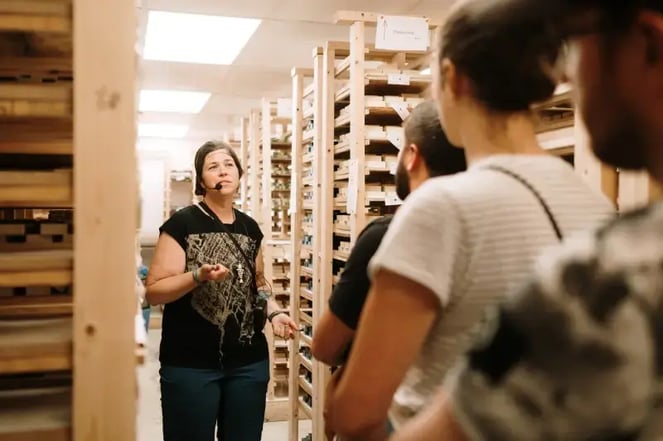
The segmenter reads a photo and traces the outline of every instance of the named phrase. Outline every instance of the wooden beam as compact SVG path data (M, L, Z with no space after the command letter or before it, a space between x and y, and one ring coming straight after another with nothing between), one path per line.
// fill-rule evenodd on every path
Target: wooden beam
M314 74L314 69L308 68L300 68L296 67L291 70L291 77L300 76L303 78L312 77Z
M75 1L73 5L74 26L74 154L75 158L74 181L74 222L76 229L74 240L74 285L77 289L74 301L74 389L73 436L75 441L135 440L137 403L135 320L137 311L135 242L138 220L134 209L137 205L136 114L135 101L137 72L136 67L136 2L132 0L97 0L93 1Z
M271 100L263 98L262 103L261 121L262 135L262 173L261 177L262 181L262 211L259 215L262 217L264 241L270 241L273 235L272 230L272 163L271 159L272 151L271 147L272 129L272 120L271 116L272 104ZM267 274L268 270L267 266L271 267L271 262L269 256L265 254L266 264L266 274L267 280L271 280L271 274Z
M365 71L364 66L365 60L366 28L364 22L358 21L351 25L350 34L351 53L350 76L350 158L351 162L350 177L350 183L354 177L356 182L354 207L349 208L355 211L350 213L351 246L353 246L360 232L364 227L366 222L365 209L365 150L366 146L365 129L365 120L366 116L365 105Z
M291 221L293 227L291 231L291 254L290 277L291 292L290 299L290 315L300 327L299 315L300 303L301 258L302 238L303 210L302 206L303 190L302 180L303 166L303 136L304 128L303 111L304 77L311 73L312 69L305 69L293 68L291 72L292 76L292 97L293 105L291 151L292 165L291 174ZM298 408L299 387L298 389L299 366L298 359L299 351L294 349L300 346L300 334L296 332L289 348L289 412L288 425L289 441L299 441L298 430L299 415Z
M334 176L334 141L335 137L334 122L336 80L335 73L336 48L342 46L330 41L325 47L322 57L321 75L316 92L316 102L320 102L320 107L316 107L316 113L315 175L320 176L316 188L320 188L315 203L315 210L314 251L314 324L319 319L325 308L333 286L333 232ZM321 363L313 361L313 387L315 392L311 417L313 424L313 441L321 441L325 440L323 412L324 396L327 379Z
M638 172L619 171L619 191L618 206L621 213L631 210L637 209L645 206L652 202L659 200L661 196L660 186L644 171Z
M374 12L341 10L336 12L334 22L340 25L351 25L355 23L360 22L367 24L376 24L380 17L386 15L381 13ZM443 22L442 20L424 16L419 16L428 22L430 28L434 28L440 26Z
M249 167L249 142L248 138L249 124L248 118L244 117L241 120L241 135L240 148L241 162L246 175ZM241 184L241 205L242 211L246 212L249 209L248 204L248 195L247 193L248 189L249 177L244 175Z

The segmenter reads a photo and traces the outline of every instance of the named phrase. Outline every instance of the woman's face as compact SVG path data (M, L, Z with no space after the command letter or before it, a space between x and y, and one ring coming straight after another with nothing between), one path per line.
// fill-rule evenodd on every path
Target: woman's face
M209 153L205 158L203 166L203 171L202 175L203 185L208 192L220 183L222 186L220 192L223 195L233 195L237 192L239 185L239 171L231 155L223 150L216 150Z
M450 81L455 81L455 70L452 63L446 59L440 63L436 60L439 58L434 56L431 64L432 80L432 90L433 98L437 104L440 121L442 127L451 143L455 145L462 145L458 128L458 124L456 100L450 88Z

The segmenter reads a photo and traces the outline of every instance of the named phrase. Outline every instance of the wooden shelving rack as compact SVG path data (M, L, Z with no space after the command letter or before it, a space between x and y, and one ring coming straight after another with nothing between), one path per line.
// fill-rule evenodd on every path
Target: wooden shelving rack
M429 64L426 52L401 52L377 49L366 43L366 28L376 23L379 14L354 12L338 12L337 23L350 25L350 42L329 42L314 52L314 81L307 85L305 80L311 71L295 69L293 73L294 120L293 141L293 186L294 196L293 225L302 225L293 236L293 253L300 256L300 265L293 265L292 280L300 280L299 287L295 282L291 304L292 313L304 331L294 343L294 347L301 347L299 355L293 351L291 383L298 385L298 391L291 391L290 441L299 441L298 420L303 416L313 419L311 441L325 440L323 418L324 391L330 376L329 368L310 358L309 347L316 323L324 311L336 280L359 233L372 218L395 210L397 202L393 177L402 140L402 121L412 108L423 101L422 95L430 84L430 75L420 73ZM303 104L311 98L313 102L312 108Z
M320 279L319 248L323 232L320 227L320 173L322 142L322 108L323 48L315 48L313 55L313 69L296 68L292 70L293 87L292 180L292 222L293 226L291 243L293 258L291 269L292 288L290 306L290 313L301 331L295 337L291 344L290 359L290 398L289 441L304 439L300 435L299 421L303 419L314 420L321 406L317 393L324 386L320 381L321 364L312 358L310 349L314 323L320 316L323 307L318 296Z
M244 116L241 120L240 134L241 132L239 156L245 174L242 179L240 185L240 201L239 205L241 210L244 212L249 212L249 205L250 197L249 199L250 165L249 146L250 142L249 137L249 118Z
M136 347L134 321L137 305L135 290L135 234L137 230L137 167L135 154L136 0L34 0L30 1L6 0L0 4L0 209L0 418L0 440L135 440L136 390Z
M174 212L189 205L197 200L195 193L194 180L194 172L191 170L169 170L167 174L166 183L166 192L165 205L164 220L169 219Z
M661 188L644 172L630 172L619 170L601 163L591 151L586 131L581 120L575 110L571 86L565 82L558 87L553 97L544 103L535 106L535 110L539 117L537 128L539 141L543 148L573 164L575 169L586 181L593 188L604 193L613 203L620 213L646 204L661 198Z
M259 149L262 165L261 181L262 201L260 216L264 240L263 248L265 267L265 276L272 286L272 296L284 311L289 309L290 297L290 267L292 256L290 241L290 217L289 213L290 197L291 148L290 139L291 118L277 115L277 101L268 99L263 99L260 115L260 132ZM288 365L288 344L284 341L276 339L268 326L266 331L270 348L270 368L271 376L268 394L268 405L272 408L278 408L278 416L273 419L287 420L287 406L289 370Z
M291 168L291 158L290 154L291 148L291 118L276 115L277 110L275 101L264 99L261 114L261 144L263 167L262 181L263 199L262 215L265 228L264 233L269 234L269 240L280 240L287 241L290 237L290 222L289 215Z
M247 130L247 155L248 161L246 181L245 199L246 213L256 220L264 233L263 222L261 214L262 200L262 169L261 134L260 127L261 119L259 110L255 109L250 112L246 122Z

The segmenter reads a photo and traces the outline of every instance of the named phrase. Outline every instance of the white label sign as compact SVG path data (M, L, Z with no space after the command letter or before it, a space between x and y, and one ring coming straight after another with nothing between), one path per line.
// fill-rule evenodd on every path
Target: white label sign
M426 19L418 17L386 16L381 16L378 18L375 45L377 49L381 49L403 51L427 51L430 42L429 27Z
M398 114L401 118L403 120L407 119L407 118L410 114L409 107L407 106L409 105L404 102L400 103L392 103L391 106Z
M395 132L390 130L387 134L388 140L400 151L403 147L403 142L404 142L403 138L402 133Z
M358 164L357 160L349 160L349 179L348 183L347 192L346 207L348 214L355 214L357 209L357 202L358 180L359 175Z
M409 86L410 84L410 79L409 75L392 73L393 74L388 74L387 84L391 85L400 85Z
M403 201L398 197L396 192L387 192L385 195L385 205L390 206L402 205Z

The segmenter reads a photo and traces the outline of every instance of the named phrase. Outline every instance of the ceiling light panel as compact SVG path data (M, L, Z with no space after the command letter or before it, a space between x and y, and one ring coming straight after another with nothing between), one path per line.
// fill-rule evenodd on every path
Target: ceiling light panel
M142 123L138 125L138 136L146 138L181 138L185 137L189 129L188 125L158 124Z
M139 105L140 112L170 112L195 114L200 112L210 98L211 94L207 92L197 92L169 90L143 90L140 92Z
M144 51L142 56L147 60L152 60L204 64L231 65L260 25L261 20L253 19L178 13L161 11L150 11L148 17Z

